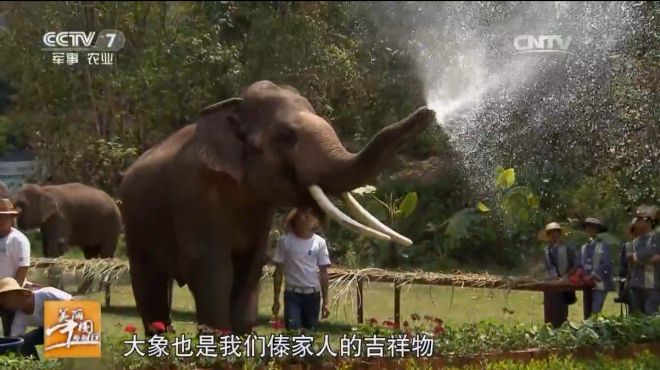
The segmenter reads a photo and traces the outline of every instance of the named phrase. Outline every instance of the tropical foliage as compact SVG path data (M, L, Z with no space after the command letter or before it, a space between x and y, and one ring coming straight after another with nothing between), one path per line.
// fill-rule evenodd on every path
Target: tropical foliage
M8 25L0 38L0 152L27 147L34 147L49 177L33 180L54 183L81 181L115 194L122 173L135 158L170 133L192 121L203 106L237 95L243 87L261 78L295 86L334 127L349 150L357 151L384 125L403 118L424 102L424 78L417 73L415 57L427 34L411 32L436 19L417 3L283 2L85 2L2 3L0 9ZM596 216L608 223L618 239L623 241L630 211L641 202L660 203L658 170L660 130L656 96L659 72L658 3L646 2L634 6L642 25L625 48L610 52L604 71L590 72L566 85L568 91L537 92L522 104L508 106L510 123L505 127L487 126L492 162L503 165L488 193L472 186L462 158L439 125L406 145L388 171L374 181L376 197L387 202L415 193L419 202L406 216L393 221L391 203L384 207L372 198L366 202L369 209L413 239L415 245L400 254L398 268L498 267L509 270L535 262L539 249L533 234L547 222ZM120 29L128 39L114 66L55 66L39 47L45 30L85 30ZM325 231L332 245L334 260L345 264L386 265L391 261L390 253L382 253L384 246L360 239L335 227ZM480 7L484 24L509 22L516 15L515 4L485 3ZM531 103L540 103L549 94L574 96L559 114L536 117L529 111ZM440 54L455 58L457 44L438 45ZM531 148L544 155L530 155ZM545 130L528 129L542 125ZM402 41L400 35L413 35Z

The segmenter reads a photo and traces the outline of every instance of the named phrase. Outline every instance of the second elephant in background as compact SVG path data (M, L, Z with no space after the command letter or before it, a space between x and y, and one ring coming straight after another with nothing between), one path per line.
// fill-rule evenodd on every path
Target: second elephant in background
M78 246L82 248L86 259L95 258L110 258L114 256L121 227L121 217L120 212L114 200L106 193L98 189L79 183L68 183L69 184L39 186L34 184L24 185L13 197L14 205L21 210L17 222L19 229L29 229L40 228L43 241L43 250L44 256L52 258L62 256L67 250L69 246Z

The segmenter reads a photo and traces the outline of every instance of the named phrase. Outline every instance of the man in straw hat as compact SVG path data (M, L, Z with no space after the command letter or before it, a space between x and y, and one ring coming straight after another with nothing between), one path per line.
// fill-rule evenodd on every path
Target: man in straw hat
M563 243L560 239L564 233L563 227L558 222L551 222L542 230L538 234L539 239L549 242L545 250L545 269L551 279L566 279L575 272L579 264L577 254L574 248ZM545 308L546 309L545 316L554 327L559 327L568 319L568 305L575 303L576 297L574 292L571 291L567 292L544 292Z
M52 287L45 287L34 291L22 288L13 278L8 277L0 280L0 305L3 309L16 312L11 329L11 337L22 337L24 342L21 348L21 353L25 356L32 356L37 359L40 359L36 350L36 345L43 345L44 335L44 302L54 300L59 301L72 300L72 296L65 292ZM27 327L36 327L36 329L26 334Z
M608 292L614 289L613 274L613 264L610 246L597 235L600 233L607 232L607 228L599 219L593 218L588 218L581 224L589 236L589 241L581 246L581 258L580 263L585 275L585 280L589 285L593 287L591 313L596 314L601 312L607 296Z
M3 198L0 201L0 278L11 277L15 279L21 287L23 286L26 280L30 263L30 244L28 238L21 232L17 229L13 227L15 219L20 211L15 208L9 199ZM9 336L13 316L13 312L6 312L0 311L3 327L4 337Z
M625 254L631 270L630 293L630 307L631 313L643 313L649 315L657 313L660 306L660 237L654 229L658 223L658 208L651 206L641 206L636 210L634 226L638 235L632 243L632 252Z
M636 220L634 217L628 227L628 233L630 240L622 245L620 250L619 259L620 260L618 275L619 280L618 287L618 297L615 298L615 302L624 304L629 307L630 303L630 289L631 273L627 258L626 257L628 253L633 254L633 242L639 235L635 226Z

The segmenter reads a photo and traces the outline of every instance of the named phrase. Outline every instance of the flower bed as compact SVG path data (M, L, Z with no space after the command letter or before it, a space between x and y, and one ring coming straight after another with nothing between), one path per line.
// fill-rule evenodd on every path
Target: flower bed
M414 314L399 326L391 320L380 322L374 318L368 320L366 324L355 328L347 336L354 335L364 338L372 336L391 338L399 336L424 336L433 340L433 355L425 358L416 358L410 354L404 358L364 358L339 358L327 357L304 362L299 359L272 359L270 363L251 360L232 364L225 361L219 368L246 368L273 367L297 369L308 368L359 368L368 369L437 368L450 365L459 366L504 360L528 361L571 353L578 358L592 358L600 353L616 358L623 358L645 350L660 355L660 316L648 317L596 317L581 324L566 323L563 327L556 329L546 326L533 326L521 325L513 326L484 322L453 327L446 326L441 318ZM273 321L273 328L283 330L281 321ZM221 337L229 334L225 330L218 330L215 334ZM165 367L177 361L162 363ZM318 339L321 334L316 334L314 342ZM210 362L207 368L214 366Z
M128 324L125 329L128 335L121 339L104 338L104 347L111 349L111 356L104 359L115 369L147 370L242 369L420 369L473 365L508 360L522 362L538 361L554 356L590 359L602 354L617 359L628 358L644 351L660 356L660 316L646 317L597 317L578 325L568 323L558 329L553 329L548 326L532 326L520 325L509 327L500 324L485 322L454 327L446 326L439 317L413 315L400 326L389 320L383 322L373 319L343 336L356 338L381 337L385 338L426 337L434 350L428 357L418 357L408 352L404 358L393 357L386 353L384 357L369 357L364 353L356 358L329 356L308 356L305 361L299 358L274 356L270 358L225 356L219 352L216 358L193 356L187 358L177 357L173 349L169 349L168 353L159 357L147 356L125 355L128 349L126 342L129 336L137 339L136 328ZM217 339L217 344L234 338L243 341L249 336L234 336L226 329L213 330L201 327L200 332ZM169 333L162 323L154 323L150 329L161 334L149 340L168 338L172 342L178 341L182 334ZM314 341L310 348L316 354L321 347L323 333L307 334ZM285 332L280 321L273 321L273 328L278 329L278 337L300 336L300 333ZM39 368L60 369L57 361L44 361ZM202 344L199 337L191 337L193 349ZM24 366L12 359L16 369L27 370L32 368Z

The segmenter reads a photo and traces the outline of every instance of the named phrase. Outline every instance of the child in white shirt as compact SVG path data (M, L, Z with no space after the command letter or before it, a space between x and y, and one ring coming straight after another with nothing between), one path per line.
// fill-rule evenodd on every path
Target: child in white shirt
M278 314L280 306L279 299L282 277L286 276L286 281L284 297L284 313L285 325L288 330L303 328L311 330L315 329L318 323L319 313L322 308L322 317L326 319L329 315L328 302L328 277L327 268L331 264L326 242L322 237L314 233L315 229L319 227L319 221L311 209L295 209L288 215L286 224L287 232L281 239L274 257L276 267L274 277L274 302L272 310L274 316Z

